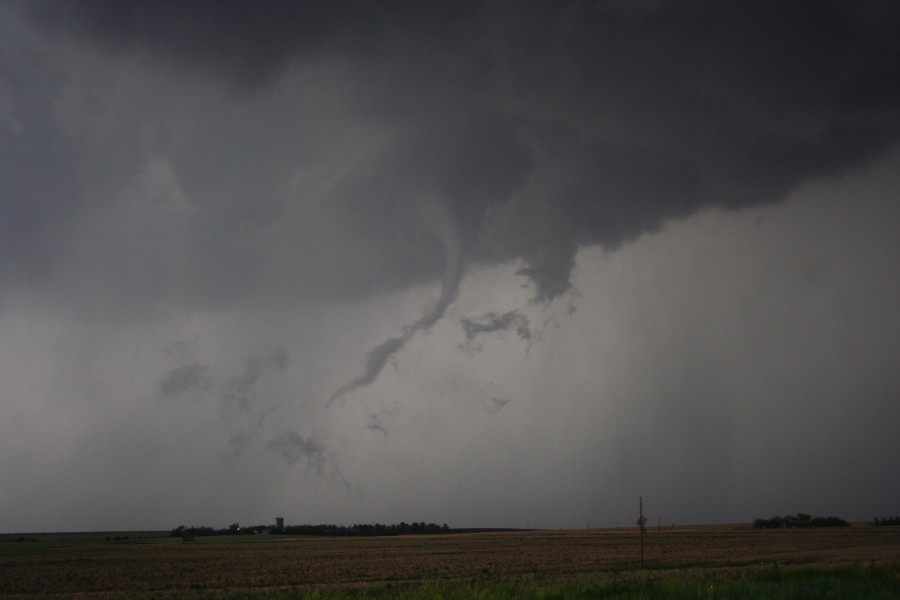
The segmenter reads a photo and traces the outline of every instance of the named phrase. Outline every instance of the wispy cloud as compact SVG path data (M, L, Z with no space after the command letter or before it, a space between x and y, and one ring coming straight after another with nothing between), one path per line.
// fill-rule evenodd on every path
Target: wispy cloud
M213 382L209 374L210 366L197 362L192 362L175 368L168 372L158 383L159 390L165 397L205 395L213 388Z

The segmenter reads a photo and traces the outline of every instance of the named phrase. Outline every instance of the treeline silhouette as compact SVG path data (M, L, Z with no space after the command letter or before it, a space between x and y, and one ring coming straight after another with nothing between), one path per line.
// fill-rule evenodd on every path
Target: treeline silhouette
M170 536L188 539L196 537L224 535L251 535L264 534L340 536L380 536L447 533L451 531L447 524L439 525L434 523L416 522L410 523L403 522L396 524L382 524L378 523L349 525L319 524L287 525L280 529L274 525L258 525L246 527L241 527L237 522L226 528L220 529L204 526L198 527L194 526L186 527L182 525L172 530Z
M439 525L434 523L416 522L410 524L403 522L389 525L376 523L368 524L357 524L350 526L326 525L291 525L284 528L283 533L293 535L322 535L345 536L382 536L416 534L423 534L446 533L451 532L447 524ZM272 533L279 533L277 530Z
M756 519L753 523L753 529L803 528L824 527L842 527L849 526L848 522L838 517L833 516L825 517L812 517L811 515L799 512L796 516L792 515L784 516L775 516L769 519Z
M895 516L893 517L888 517L879 519L878 517L875 518L873 524L877 526L900 526L900 517Z

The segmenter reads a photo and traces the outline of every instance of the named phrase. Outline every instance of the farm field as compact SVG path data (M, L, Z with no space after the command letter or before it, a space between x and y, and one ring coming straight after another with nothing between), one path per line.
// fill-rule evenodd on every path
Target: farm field
M499 532L387 537L292 537L275 535L206 537L189 543L162 533L127 533L128 540L104 541L107 534L9 534L0 536L0 598L82 597L87 598L293 598L319 591L323 596L357 594L369 597L392 596L426 590L439 596L465 597L467 590L492 598L491 590L530 589L582 589L585 582L618 583L657 581L726 582L769 573L863 571L881 568L882 589L900 591L900 527L858 527L823 529L753 530L744 525L651 530L645 537L645 569L641 569L637 531L633 529Z

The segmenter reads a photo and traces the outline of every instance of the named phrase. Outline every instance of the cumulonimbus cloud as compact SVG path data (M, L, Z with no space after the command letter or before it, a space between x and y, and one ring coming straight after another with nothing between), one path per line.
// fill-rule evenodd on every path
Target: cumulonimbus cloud
M900 11L888 2L703 2L698 0L625 3L571 0L522 6L508 0L436 3L378 2L132 2L39 0L9 9L44 37L35 43L58 51L34 56L70 55L86 49L107 61L93 71L77 61L29 64L47 74L43 84L9 93L3 114L15 127L0 130L6 168L0 184L6 219L0 219L0 252L6 256L0 282L47 279L89 308L101 299L121 311L168 303L193 307L237 306L257 302L342 302L441 280L440 297L424 315L369 351L363 370L330 396L329 402L372 382L417 331L430 329L456 297L464 265L522 261L519 274L533 284L535 301L547 304L569 292L577 251L594 245L609 249L708 207L734 209L779 200L804 181L860 166L900 140ZM150 218L133 219L123 205L121 184L162 154L173 192L140 207ZM79 110L90 110L95 77L107 67L118 70L103 120L81 119ZM68 134L21 135L62 121ZM22 180L37 156L50 176ZM440 202L418 198L417 190L440 190ZM134 247L136 251L112 254L97 248ZM53 100L62 84L67 102ZM423 242L426 231L441 243ZM66 240L59 248L41 241ZM184 259L172 270L173 253Z
M778 200L802 181L864 164L900 138L900 78L897 71L900 13L890 2L785 2L777 0L717 4L699 1L619 2L560 1L522 7L508 0L439 3L279 2L64 2L45 0L26 4L28 17L56 40L72 40L123 56L136 55L183 73L199 73L237 98L263 98L281 88L295 94L296 111L235 128L228 125L249 116L204 112L190 130L169 137L176 179L194 203L192 260L189 297L211 302L238 301L249 289L332 300L376 293L453 275L430 248L427 258L398 251L396 225L401 219L391 191L411 177L443 192L442 201L458 223L457 239L467 263L524 260L520 274L533 282L536 299L546 303L568 292L576 250L589 244L610 248L709 206L736 208ZM321 169L340 175L317 211L301 214L294 235L278 251L328 259L283 260L279 271L259 240L234 231L272 233L266 222L280 219L286 182ZM62 171L29 200L23 199L13 212L24 219L77 205ZM364 268L344 246L330 247L321 230L338 220L368 253ZM29 241L52 232L21 232L0 222L0 237L27 271ZM373 161L339 167L375 137L385 140ZM221 141L212 148L201 137L208 127ZM84 148L62 146L56 153L86 155ZM272 138L294 140L270 151ZM452 295L456 286L445 280L443 292ZM440 308L418 326L427 329ZM38 151L18 144L23 157Z

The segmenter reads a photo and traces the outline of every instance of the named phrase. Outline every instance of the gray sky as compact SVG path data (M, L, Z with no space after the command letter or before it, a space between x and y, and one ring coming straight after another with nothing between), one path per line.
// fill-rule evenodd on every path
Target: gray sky
M154 2L5 0L0 12L0 531L107 529L269 523L282 514L288 523L433 521L453 526L572 527L632 524L641 493L652 523L731 522L800 511L863 520L897 513L900 406L900 10L894 2L520 2Z

